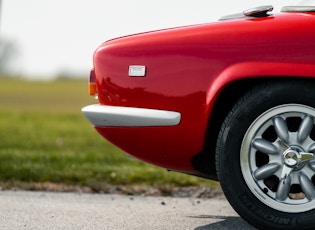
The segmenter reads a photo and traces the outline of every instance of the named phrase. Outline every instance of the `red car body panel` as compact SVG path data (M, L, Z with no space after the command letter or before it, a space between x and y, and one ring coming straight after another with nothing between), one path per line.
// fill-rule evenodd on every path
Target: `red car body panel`
M151 32L114 39L103 44L97 49L94 55L94 65L99 103L103 105L145 108L176 111L181 114L181 123L175 126L159 127L95 127L100 134L111 142L131 155L142 160L168 169L202 176L204 174L192 166L191 159L203 150L206 140L207 129L212 127L208 123L217 99L224 88L233 82L250 78L297 77L315 77L315 13L283 13L270 17L240 19ZM139 65L146 66L146 75L142 77L128 77L128 69L129 65Z

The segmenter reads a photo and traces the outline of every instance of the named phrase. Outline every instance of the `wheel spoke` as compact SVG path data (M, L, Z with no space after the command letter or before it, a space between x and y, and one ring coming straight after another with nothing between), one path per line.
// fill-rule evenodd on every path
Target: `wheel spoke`
M298 133L298 140L299 142L303 142L310 134L312 130L314 123L313 118L310 116L305 116L302 121L299 128Z
M315 160L311 160L310 162L309 160L309 165L312 170L315 171Z
M273 175L279 169L281 165L276 163L272 163L263 166L257 169L254 173L254 177L258 180L262 180L267 178Z
M307 151L315 153L315 143L313 143L309 148L309 150Z
M286 177L281 180L280 180L278 188L276 194L276 198L281 201L284 201L288 196L290 190L291 184L291 178L292 177L288 176Z
M309 200L313 200L315 197L315 188L312 182L304 173L300 173L299 179L300 181L301 188L305 195Z
M274 124L275 130L279 138L286 143L288 143L289 137L289 133L288 128L286 122L283 118L279 117L276 117L273 122Z
M270 142L266 140L261 138L258 138L253 141L253 146L259 151L263 153L268 154L274 155L278 153L278 151L277 147Z
M288 196L290 190L291 184L291 179L290 174L293 170L294 169L285 165L283 165L282 172L281 171L281 176L278 188L276 194L276 198L281 201L284 201Z

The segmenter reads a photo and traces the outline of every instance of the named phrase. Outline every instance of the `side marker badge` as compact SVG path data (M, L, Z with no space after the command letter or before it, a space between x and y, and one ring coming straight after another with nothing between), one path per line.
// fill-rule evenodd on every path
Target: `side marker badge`
M144 77L146 73L146 68L145 66L137 65L131 65L133 66L129 66L129 76L134 77Z

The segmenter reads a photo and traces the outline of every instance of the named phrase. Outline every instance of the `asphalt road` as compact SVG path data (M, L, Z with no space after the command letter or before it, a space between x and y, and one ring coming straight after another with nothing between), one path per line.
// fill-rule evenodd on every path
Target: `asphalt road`
M164 230L168 229L175 230L195 229L200 230L228 229L239 230L254 229L239 217L230 206L224 197L207 199L187 198L155 197L129 196L113 195L91 194L61 193L28 192L0 191L0 229L117 229L121 230L126 229L147 229Z

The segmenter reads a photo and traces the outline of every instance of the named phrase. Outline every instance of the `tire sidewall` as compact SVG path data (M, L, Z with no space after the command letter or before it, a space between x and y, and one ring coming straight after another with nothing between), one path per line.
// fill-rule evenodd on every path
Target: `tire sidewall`
M275 210L265 205L256 197L255 197L247 186L242 174L240 164L240 150L243 139L248 129L255 120L264 112L274 107L284 104L296 103L306 105L315 108L315 87L314 83L306 81L276 81L258 87L248 93L236 104L227 117L223 125L218 139L216 156L218 176L223 190L227 198L233 207L246 221L259 228L267 227L270 229L305 229L312 228L315 224L315 210L302 213L286 213Z

